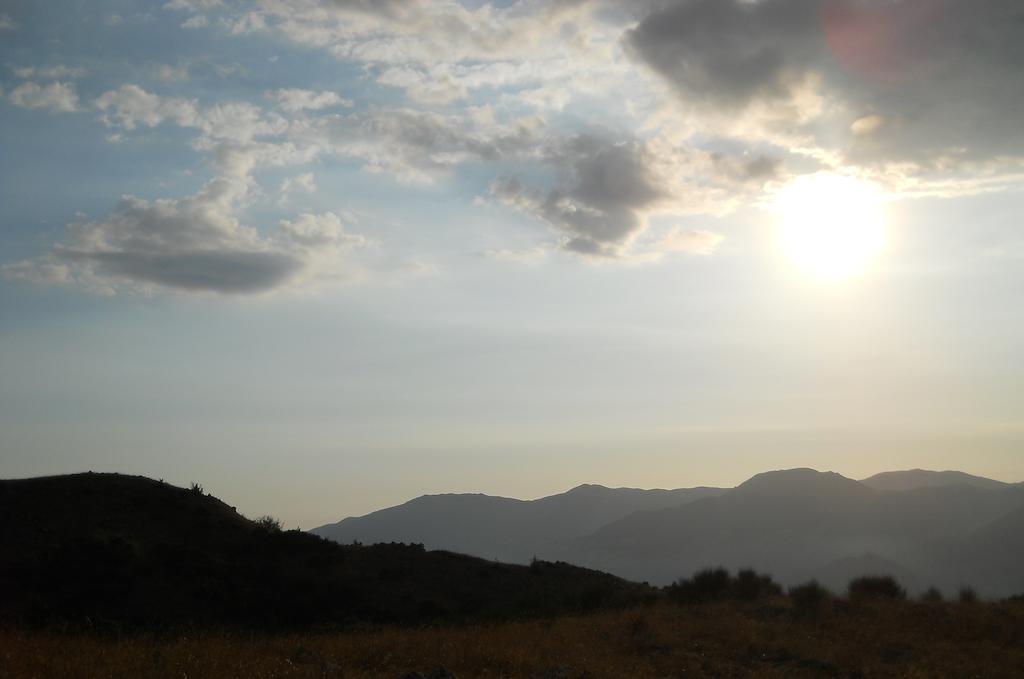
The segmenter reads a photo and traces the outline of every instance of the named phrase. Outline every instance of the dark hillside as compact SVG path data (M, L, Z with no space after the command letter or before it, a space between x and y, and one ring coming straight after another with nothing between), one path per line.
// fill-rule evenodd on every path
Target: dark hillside
M314 624L341 625L356 622L422 622L441 619L498 618L583 610L641 598L645 589L605 574L561 564L507 565L444 552L428 552L415 545L342 546L316 536L250 521L213 496L140 477L92 473L0 482L0 620L37 624L120 628L226 624L259 628L279 628Z

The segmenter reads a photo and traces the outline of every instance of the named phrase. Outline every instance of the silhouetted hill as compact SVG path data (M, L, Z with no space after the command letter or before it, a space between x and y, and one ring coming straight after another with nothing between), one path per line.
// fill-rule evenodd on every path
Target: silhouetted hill
M988 489L1004 489L1013 485L995 480L972 475L957 471L934 471L917 469L902 471L883 472L862 480L861 483L876 490L885 491L900 491L913 490L926 487L942 487L961 484Z
M343 543L359 542L368 543L396 541L422 543L428 548L443 549L506 561L524 563L548 548L550 544L590 533L606 524L635 512L677 506L698 499L724 493L724 489L704 488L666 490L614 489L596 485L581 485L564 493L529 501L475 494L453 494L422 496L401 505L313 529L313 533Z
M507 565L445 552L429 552L416 545L343 546L300 531L279 531L270 523L251 522L214 497L140 477L92 473L0 482L0 619L40 624L169 627L184 625L228 624L255 627L285 627L314 624L340 625L364 621L420 622L441 619L508 617L586 609L639 598L643 588L604 574L562 564Z
M1024 493L1016 486L992 489L962 484L883 492L839 475L802 469L761 474L725 494L669 509L639 513L611 523L588 536L566 541L542 556L561 559L630 578L664 584L706 566L720 565L733 569L752 567L771 574L788 585L814 577L830 579L838 564L854 564L870 555L874 562L888 564L887 572L904 577L911 572L920 578L911 585L937 584L950 589L967 582L984 592L998 596L1024 591L1024 570L1009 567L1008 560L997 553L995 533L1012 545L1021 543L1015 536L1017 513L1024 504ZM952 554L964 555L950 563Z

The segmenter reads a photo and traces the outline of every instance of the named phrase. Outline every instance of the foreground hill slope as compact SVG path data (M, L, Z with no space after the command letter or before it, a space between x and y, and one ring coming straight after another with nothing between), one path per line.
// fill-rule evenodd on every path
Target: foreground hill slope
M343 543L407 542L422 543L428 548L443 549L511 562L527 562L550 544L588 534L608 523L637 512L679 506L698 499L720 495L724 489L706 487L668 490L646 490L627 488L610 488L590 484L578 486L564 493L529 501L477 494L448 494L423 496L400 505L313 529L312 533Z
M505 617L579 610L638 599L646 590L608 575L560 564L508 565L407 545L343 546L300 531L281 532L274 525L252 522L215 497L141 477L92 473L0 482L0 621L127 626L165 626L227 624L257 627L280 627L372 621L421 622L442 619Z

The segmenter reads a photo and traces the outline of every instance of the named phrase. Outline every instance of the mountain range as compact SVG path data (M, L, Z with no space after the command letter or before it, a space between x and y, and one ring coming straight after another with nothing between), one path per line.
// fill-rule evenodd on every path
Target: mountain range
M645 490L583 485L561 494L530 501L475 494L429 495L396 506L314 529L312 533L343 543L407 542L509 562L526 562L533 558L562 561L611 573L632 580L664 585L704 567L752 568L767 572L786 585L813 579L837 589L859 574L892 574L914 591L933 585L951 592L967 584L984 595L1001 596L1024 593L1024 485L1005 483L959 472L916 470L883 473L857 481L832 472L795 469L761 473L736 487Z

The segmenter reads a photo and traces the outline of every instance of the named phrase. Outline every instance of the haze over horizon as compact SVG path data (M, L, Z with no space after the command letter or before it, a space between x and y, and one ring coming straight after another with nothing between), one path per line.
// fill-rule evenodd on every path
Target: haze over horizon
M584 483L643 488L732 487L766 470L808 467L859 479L890 469L951 469L1009 482L1024 481L1024 229L1024 92L1021 8L1014 1L674 0L618 3L607 0L151 0L75 0L55 6L12 0L0 10L0 478L109 470L202 485L244 512L308 528L432 493L463 492L538 499Z

